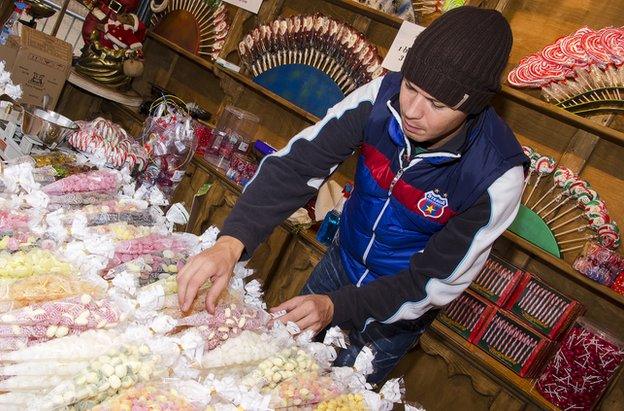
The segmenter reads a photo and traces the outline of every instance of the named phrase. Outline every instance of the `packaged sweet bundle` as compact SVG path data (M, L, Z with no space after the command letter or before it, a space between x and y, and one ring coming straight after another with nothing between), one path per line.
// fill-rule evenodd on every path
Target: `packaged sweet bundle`
M153 354L148 346L144 345L125 345L119 348L111 350L91 361L85 369L71 379L62 382L44 396L38 399L29 408L35 410L52 410L72 405L78 410L90 409L106 399L117 394L123 390L130 388L141 382L146 382L158 377L166 376L166 369L159 364L161 360L159 356Z
M139 183L149 186L157 186L167 197L171 196L184 175L187 166L194 154L197 146L197 138L185 103L169 96L166 96L154 102L151 109L150 116L146 119L143 131L140 139L148 155L148 164L146 170L138 176Z
M37 236L33 234L30 227L31 217L28 213L15 210L0 210L0 250L16 251L20 249L25 249L34 245L37 240Z
M178 233L165 236L157 234L151 234L147 236L129 240L118 243L115 248L115 253L108 266L109 269L117 266L122 263L131 261L142 256L151 255L163 256L167 255L169 259L174 257L176 253L180 254L190 252L197 243L197 237L190 234L182 233Z
M31 276L12 282L0 283L0 312L5 312L34 304L87 294L95 298L101 298L106 290L106 284L97 283L74 275L62 274L39 274L41 275Z
M70 264L61 260L52 251L36 248L32 248L27 251L19 251L12 253L5 251L0 251L0 279L8 279L13 280L41 274L72 274L74 271Z
M133 387L122 391L117 395L108 399L92 408L91 411L120 411L124 410L141 411L155 410L172 411L201 411L206 409L207 402L210 398L207 388L193 381L169 381L165 382L154 382L140 383ZM197 400L197 395L191 400L184 394L188 392L187 387L189 385L191 390L200 392L200 400Z
M147 154L144 148L130 136L121 126L108 120L99 117L90 122L82 121L75 122L80 126L79 130L71 134L68 139L68 143L73 147L87 154L94 156L99 156L105 160L105 164L111 167L120 169L126 166L132 171L140 171L144 170L147 164Z
M79 334L90 329L114 328L126 316L114 302L106 298L97 300L88 294L83 294L78 296L69 297L61 300L32 304L22 308L4 313L0 317L0 350L12 350L15 338L25 339L27 345L36 342L40 342L73 334ZM3 343L11 344L7 347L2 347Z
M121 184L121 177L119 173L112 170L103 169L79 174L71 175L55 182L45 186L43 190L46 194L53 195L62 195L74 193L113 193L117 191Z
M548 401L562 409L574 409L591 410L607 388L610 381L624 358L624 344L606 333L596 328L582 317L568 332L555 355L550 361L537 381L536 388Z
M582 252L575 261L573 267L582 274L595 281L607 286L611 286L615 280L624 270L624 257L615 251L594 242L587 242Z

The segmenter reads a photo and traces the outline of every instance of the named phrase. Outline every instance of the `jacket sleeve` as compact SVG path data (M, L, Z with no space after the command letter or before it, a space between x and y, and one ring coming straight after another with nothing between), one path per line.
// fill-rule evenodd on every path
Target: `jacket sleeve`
M489 254L493 243L513 221L518 211L524 177L522 165L511 169L492 183L488 189L472 207L451 219L444 228L431 237L422 253L416 253L411 259L409 268L393 276L383 277L360 287L349 285L329 294L334 304L334 317L332 323L345 328L355 328L362 330L373 321L391 323L401 320L417 319L431 308L445 306L465 290L481 270Z
M249 258L258 245L271 233L274 228L310 199L329 175L337 168L340 163L353 153L362 140L364 127L384 78L380 77L354 91L339 103L329 109L325 117L316 124L303 130L291 139L285 148L263 159L255 176L247 185L237 203L225 221L221 234L235 237L245 245L244 259Z

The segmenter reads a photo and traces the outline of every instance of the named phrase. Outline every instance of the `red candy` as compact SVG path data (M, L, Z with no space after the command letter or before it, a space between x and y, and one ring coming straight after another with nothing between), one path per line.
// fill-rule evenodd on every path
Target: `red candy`
M620 344L616 342L610 337L588 325L585 321L579 320L566 336L559 350L546 367L536 384L537 390L550 402L562 409L577 409L590 410L606 389L610 380L623 359L624 353Z

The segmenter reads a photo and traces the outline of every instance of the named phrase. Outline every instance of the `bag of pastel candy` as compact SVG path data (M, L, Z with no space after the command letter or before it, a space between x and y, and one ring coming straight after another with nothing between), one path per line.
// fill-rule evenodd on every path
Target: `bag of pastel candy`
M574 269L593 280L607 286L611 286L614 281L621 272L624 271L624 257L618 253L594 242L587 242L582 253L578 256L573 265Z
M109 398L96 406L90 411L149 410L194 411L200 411L205 410L211 398L210 391L208 388L193 380L166 379L162 381L153 381L142 383L121 392L117 395Z
M104 281L94 279L78 277L74 275L49 273L50 274L41 274L28 277L12 282L0 283L0 313L24 307L29 305L67 298L84 294L88 294L95 298L101 298L105 293L107 286Z
M549 361L536 383L536 387L543 397L561 409L592 409L606 390L612 378L624 359L623 343L606 332L599 329L584 318L580 318L567 333L554 357Z
M73 406L79 410L90 409L106 399L119 393L125 389L129 389L140 383L164 377L166 370L162 364L162 359L157 355L153 354L147 345L138 345L130 344L111 350L91 361L87 367L71 379L62 382L45 395L37 399L35 403L31 405L31 409L45 410L63 409L68 406Z
M78 174L74 174L47 185L42 190L47 194L56 196L75 193L114 193L119 189L122 181L121 174L114 170L109 170L103 169Z
M321 375L316 372L305 372L292 377L279 383L271 392L271 403L270 407L275 409L293 407L302 407L311 406L329 400L338 396L345 392L345 387L335 381L328 375Z

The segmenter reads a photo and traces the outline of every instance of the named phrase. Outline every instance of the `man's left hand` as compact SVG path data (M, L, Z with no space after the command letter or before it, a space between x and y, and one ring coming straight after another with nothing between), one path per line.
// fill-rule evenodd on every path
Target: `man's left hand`
M331 323L334 312L334 304L327 295L314 294L295 297L270 310L272 313L285 310L287 314L274 320L279 321L285 324L290 321L295 322L302 332L311 330L316 334L322 330Z

